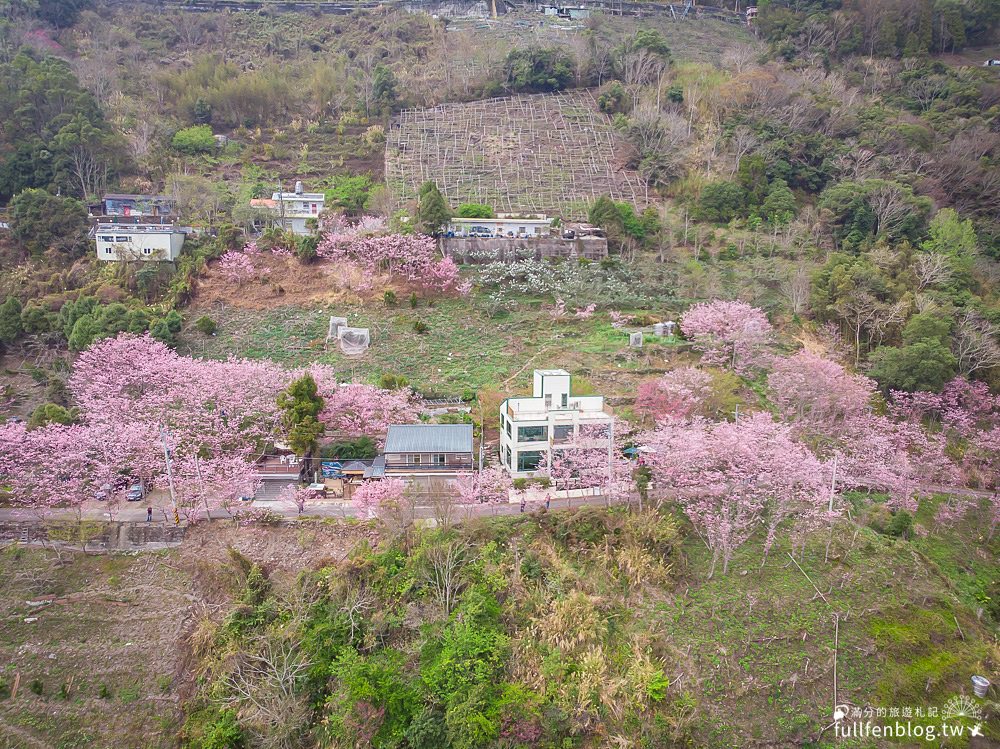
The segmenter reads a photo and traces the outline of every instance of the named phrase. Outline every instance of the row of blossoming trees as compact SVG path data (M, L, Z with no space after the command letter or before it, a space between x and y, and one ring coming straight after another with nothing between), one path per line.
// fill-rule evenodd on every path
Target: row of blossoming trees
M471 289L470 283L460 281L458 268L450 258L440 258L434 238L417 234L408 235L389 233L382 219L367 217L353 224L336 223L330 227L316 246L316 257L360 270L360 279L355 286L360 292L373 289L377 278L389 283L398 282L428 292L457 292L466 295ZM290 257L295 253L280 244L268 247L267 254L259 241L251 241L238 250L230 250L219 258L216 268L228 282L242 284L254 278L269 275L270 267L262 260L265 254L281 257Z
M725 572L736 549L756 533L764 534L766 555L780 526L788 526L796 537L833 520L842 505L835 501L835 492L854 489L886 493L890 509L914 511L918 492L936 484L967 484L986 489L1000 489L1000 400L982 383L957 378L938 393L890 393L883 400L871 379L848 371L836 362L805 350L786 357L772 355L774 331L763 311L741 302L716 301L692 306L681 320L682 331L700 353L705 364L728 368L750 378L766 373L766 399L773 412L759 411L731 421L712 421L706 407L712 392L712 376L695 367L682 367L640 387L635 408L657 424L638 440L650 451L644 458L656 489L679 504L714 556ZM938 522L948 523L980 507L976 500L955 498L938 509ZM1000 523L1000 505L995 493L987 508L990 534Z
M127 480L141 480L150 486L166 487L168 455L178 510L191 521L218 507L229 507L241 496L253 495L255 488L255 461L281 433L281 415L276 396L304 372L287 370L268 362L233 359L218 361L185 358L148 336L123 335L97 343L79 357L67 385L79 409L80 423L67 426L52 424L29 430L21 423L0 425L0 479L12 505L44 513L55 508L78 507L98 494L105 495L111 512L127 491ZM390 424L414 420L418 405L410 390L390 391L363 384L338 384L335 372L327 366L309 367L325 404L319 419L328 430L345 436L382 435Z

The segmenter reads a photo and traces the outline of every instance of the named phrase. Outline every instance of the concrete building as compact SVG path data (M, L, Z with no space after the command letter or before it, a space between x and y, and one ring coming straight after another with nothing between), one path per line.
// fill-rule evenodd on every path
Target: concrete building
M604 396L572 396L571 391L571 375L564 370L534 370L533 396L509 398L500 405L500 460L514 478L529 478L535 476L542 460L551 461L553 452L586 443L592 445L596 440L610 445L613 438L613 417L604 410Z
M100 203L91 209L92 214L109 217L131 217L135 216L148 217L158 217L174 215L175 205L173 198L163 195L117 194L104 194Z
M93 230L96 243L97 259L105 261L174 261L180 256L186 233L179 227L167 224L136 224L132 225L100 223Z
M273 216L274 224L297 235L306 236L316 232L321 215L325 207L325 193L305 192L301 182L296 182L294 192L275 192L270 199L251 199L251 206L267 209Z
M459 237L510 237L515 238L544 237L549 235L553 219L540 215L522 216L499 214L497 218L486 219L474 218L452 218L448 224L446 236Z
M385 466L384 475L388 477L450 476L473 470L473 429L471 424L410 424L389 426L384 451Z

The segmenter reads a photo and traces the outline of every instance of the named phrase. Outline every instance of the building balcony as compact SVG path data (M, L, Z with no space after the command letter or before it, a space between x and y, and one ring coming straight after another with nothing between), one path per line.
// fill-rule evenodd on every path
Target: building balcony
M475 464L471 461L467 462L439 464L417 464L387 463L385 469L387 473L421 473L425 474L434 473L443 473L466 472L474 470Z

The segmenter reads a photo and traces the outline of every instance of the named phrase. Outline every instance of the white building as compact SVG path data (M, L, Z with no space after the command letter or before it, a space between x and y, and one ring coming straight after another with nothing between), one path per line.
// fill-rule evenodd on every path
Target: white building
M315 233L321 215L325 206L325 193L305 192L301 182L296 182L294 192L275 192L270 199L251 199L251 206L265 208L274 214L274 223L285 230L303 236Z
M175 225L136 224L132 225L99 223L94 230L98 259L106 261L138 261L142 260L163 261L174 261L179 257L185 238L185 232Z
M572 396L571 391L571 375L563 369L550 370L534 370L533 396L509 398L502 403L500 409L500 457L503 464L514 478L535 477L540 461L551 461L553 452L596 440L607 441L609 447L613 438L613 417L604 410L604 396ZM586 437L580 430L586 430Z
M515 215L499 214L497 218L488 219L456 217L450 220L447 229L449 235L459 237L515 237L520 238L549 236L553 219L540 215L519 217Z

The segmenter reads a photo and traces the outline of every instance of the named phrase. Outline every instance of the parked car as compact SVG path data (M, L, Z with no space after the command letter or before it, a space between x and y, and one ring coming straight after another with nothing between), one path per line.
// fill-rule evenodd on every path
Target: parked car
M126 496L126 500L130 502L140 501L146 497L146 489L143 482L139 481L131 485L128 490Z
M109 484L103 484L99 489L94 492L94 499L101 501L107 500L110 495L112 491L112 486Z

